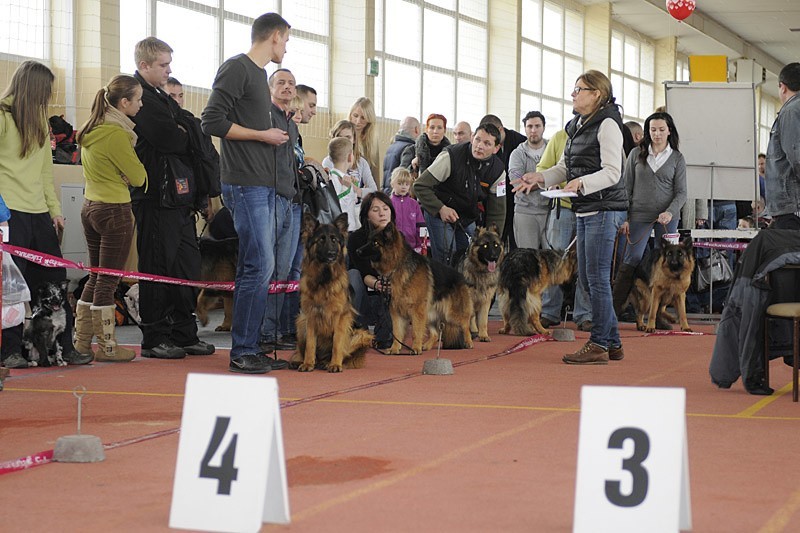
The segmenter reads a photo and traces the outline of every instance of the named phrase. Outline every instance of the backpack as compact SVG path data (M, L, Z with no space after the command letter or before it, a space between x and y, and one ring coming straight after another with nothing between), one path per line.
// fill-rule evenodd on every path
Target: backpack
M305 164L299 169L302 198L303 203L314 217L322 224L331 224L342 213L337 194L332 182L325 178L321 169L312 164Z

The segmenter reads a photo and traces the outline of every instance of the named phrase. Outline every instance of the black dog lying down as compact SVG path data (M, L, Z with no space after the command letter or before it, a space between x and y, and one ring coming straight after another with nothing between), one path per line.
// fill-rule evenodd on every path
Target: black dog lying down
M57 338L66 330L66 316L65 305L68 305L65 297L68 280L60 282L49 282L42 285L36 290L31 303L31 316L25 326L23 334L23 356L27 350L27 358L30 366L67 366L63 356L63 348Z

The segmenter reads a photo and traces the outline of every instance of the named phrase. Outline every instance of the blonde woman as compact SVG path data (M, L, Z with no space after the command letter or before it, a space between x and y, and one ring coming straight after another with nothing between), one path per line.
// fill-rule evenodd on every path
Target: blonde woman
M81 217L91 266L113 269L123 269L130 251L134 227L129 186L140 187L146 183L146 171L133 149L137 139L132 119L142 106L143 88L135 77L119 74L96 93L88 121L83 125L77 139L82 148L82 162L86 183ZM127 362L135 359L135 352L117 345L115 337L115 309L114 294L120 278L91 272L77 303L76 320L76 349L82 353L91 353L92 334L97 336L100 349L94 359L103 362Z
M25 61L15 71L8 86L0 98L0 190L11 214L9 222L9 244L61 257L58 236L64 230L64 220L54 185L52 156L47 119L48 104L52 93L54 75L48 67L36 61ZM49 268L14 257L14 261L21 271L33 296L44 283L66 281L66 270L62 268ZM9 368L23 368L29 365L22 353L23 324L14 327L2 329L2 366ZM92 354L81 355L74 349L72 341L73 318L70 306L66 304L66 329L58 338L63 349L62 358L69 364L86 364L92 361Z
M349 121L355 126L356 136L356 158L358 161L358 156L363 157L368 162L372 177L379 175L379 170L380 156L378 151L378 147L376 127L377 118L372 101L366 97L360 97L353 105L350 110L348 117Z
M577 243L579 282L589 289L592 310L593 324L589 341L577 352L564 356L563 361L568 364L607 364L609 360L621 360L624 355L619 335L616 315L613 310L610 274L615 236L624 221L629 202L622 174L624 160L622 122L609 79L600 71L590 70L578 77L572 92L573 106L576 116L565 127L569 140L560 161L553 167L543 172L528 173L512 181L515 191L527 192L538 186L549 187L567 180L564 190L578 195L572 199L572 208L577 218Z

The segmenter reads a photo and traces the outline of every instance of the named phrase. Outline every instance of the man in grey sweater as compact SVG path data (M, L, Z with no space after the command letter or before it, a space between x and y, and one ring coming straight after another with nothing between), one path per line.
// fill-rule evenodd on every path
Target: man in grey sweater
M515 195L515 205L513 221L514 238L518 247L537 249L542 247L547 221L547 216L549 209L549 199L540 194L539 188L526 192L518 191ZM523 120L524 127L527 140L512 151L509 161L509 179L517 179L528 173L535 172L539 161L545 149L547 142L543 137L545 126L545 116L538 111L532 111L527 113Z
M289 141L288 131L275 126L265 66L271 62L280 63L284 56L291 26L277 13L267 13L257 18L252 25L250 50L225 61L218 70L207 106L202 114L202 127L206 133L221 138L221 174L223 201L231 212L239 240L239 247L232 326L232 341L229 370L236 373L258 374L286 366L286 362L268 358L260 350L259 341L260 328L265 311L268 286L275 267L274 253L276 228L283 226L283 217L291 213L291 199L296 193L294 180L280 179L276 171L276 147Z

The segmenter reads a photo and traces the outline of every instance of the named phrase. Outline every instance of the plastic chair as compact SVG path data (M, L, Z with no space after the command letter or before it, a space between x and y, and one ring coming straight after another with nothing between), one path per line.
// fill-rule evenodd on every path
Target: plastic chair
M798 402L798 362L800 358L800 303L778 303L769 306L766 311L764 330L764 374L766 386L769 386L769 351L768 318L793 319L793 368L792 372L793 388L793 402Z

